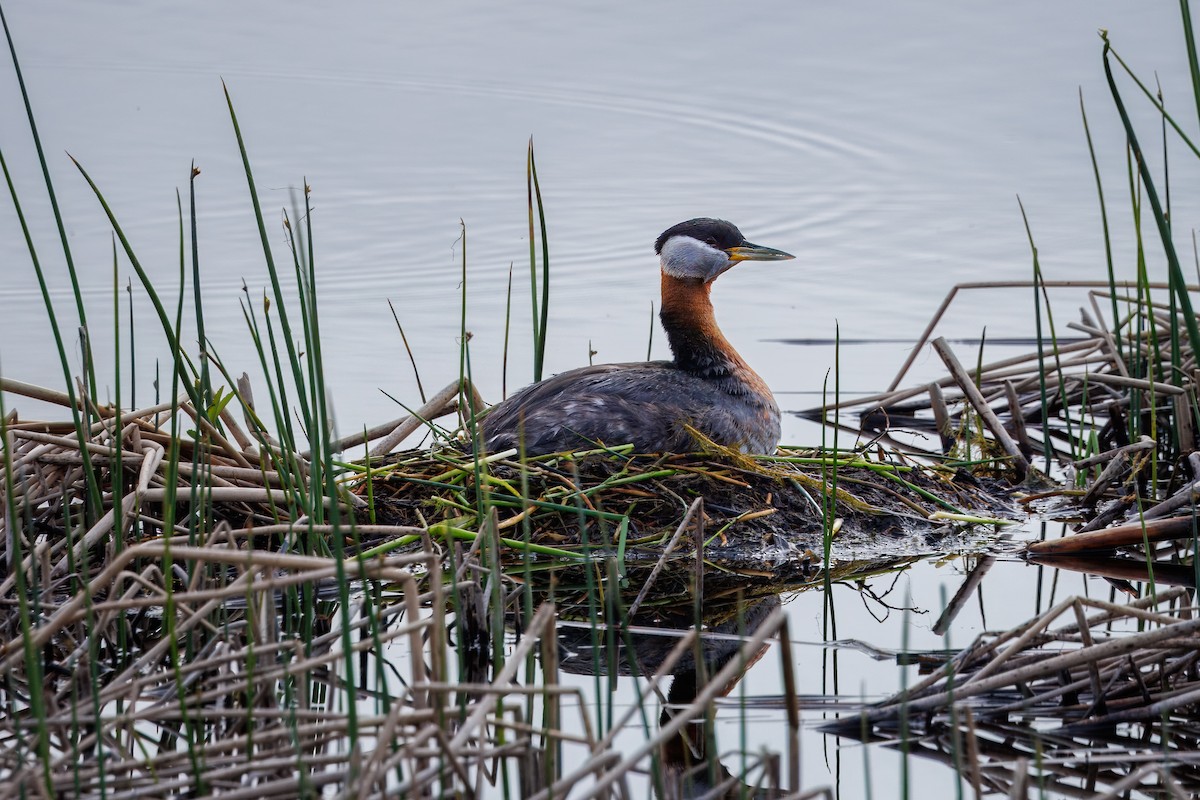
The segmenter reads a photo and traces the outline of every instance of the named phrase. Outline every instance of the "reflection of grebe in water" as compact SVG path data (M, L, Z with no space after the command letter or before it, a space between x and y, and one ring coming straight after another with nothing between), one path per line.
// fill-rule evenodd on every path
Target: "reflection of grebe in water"
M748 243L735 225L721 220L700 218L673 225L658 238L655 249L660 258L662 303L660 317L674 357L672 361L596 365L568 371L525 388L492 409L482 423L483 442L489 451L518 447L523 437L526 453L539 454L572 450L604 443L612 445L632 443L637 452L692 452L698 445L685 426L691 426L716 443L752 453L773 452L780 438L780 413L766 384L743 360L717 327L710 298L711 282L741 260L774 261L794 258L789 253Z
M782 605L778 594L731 604L727 596L705 606L704 631L697 647L691 648L674 664L669 692L659 718L660 726L665 727L681 714L689 720L679 731L661 740L659 750L662 781L652 780L655 796L661 800L682 800L701 797L717 800L780 796L780 792L748 785L733 775L720 759L716 746L716 718L707 715L708 707L694 704L702 689L736 659L744 658L728 682L719 687L719 696L727 696L768 649L767 643L755 653L743 652L743 638L753 635ZM679 642L676 636L662 634L682 631L689 625L690 609L684 604L659 608L662 613L644 614L621 621L636 628L609 642L586 622L558 626L559 666L564 672L576 675L637 675L644 678L658 673ZM704 682L698 673L697 656L703 661ZM636 572L630 584L637 586Z
M702 710L690 723L662 744L660 754L665 777L663 800L683 800L687 798L704 797L713 800L747 800L779 796L780 792L761 786L751 786L734 777L710 748L716 745L715 720ZM676 668L665 706L660 714L660 726L665 726L694 701L702 687L693 661ZM710 629L715 632L725 631L747 636L753 633L780 604L779 596L771 596L746 607L736 619ZM707 674L713 676L738 656L742 642L727 640L723 643L705 642L702 648ZM770 645L764 645L746 660L732 680L722 687L720 696L729 695L751 667L764 655Z

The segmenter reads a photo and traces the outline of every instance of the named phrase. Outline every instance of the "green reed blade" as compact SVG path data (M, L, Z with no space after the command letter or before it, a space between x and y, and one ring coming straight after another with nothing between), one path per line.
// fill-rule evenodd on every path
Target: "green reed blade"
M549 282L550 268L547 231L543 202L535 162L532 136L528 143L527 164L527 195L529 236L534 348L534 382L542 381L543 373L549 306ZM541 239L542 271L539 290L534 223L535 201Z
M531 139L530 154L530 164L537 207L542 250L541 316L539 325L538 353L539 375L537 380L541 380L541 369L544 364L544 359L548 328L550 265L547 229L544 207Z
M162 330L167 339L172 352L172 361L180 366L181 371L190 376L197 376L198 372L185 351L181 347L177 333L178 327L173 324L155 289L105 197L83 166L74 157L69 156L97 198L126 254L139 278L158 316ZM182 381L182 386L197 409L203 408L204 404L191 378Z
M532 171L533 140L531 136L528 145L526 178L527 184L527 204L530 280L532 315L531 319L534 347L534 383L541 380L541 365L539 359L537 342L541 340L539 325L540 321L538 293L538 284L534 219L533 177Z
M1100 210L1110 294L1113 318L1114 334L1120 319L1117 297L1117 292L1110 231L1102 182L1095 149L1091 134L1083 98L1082 89L1080 89L1079 94L1081 116L1095 181ZM1122 336L1114 335L1117 351L1117 358L1124 359Z
M1113 57L1144 95L1163 117L1193 154L1200 158L1200 149L1174 119L1172 115L1168 114L1154 94L1140 79L1128 64L1124 61L1116 50L1110 46L1109 51ZM1102 39L1106 38L1104 32L1101 32Z
M294 338L269 240L248 154L228 88L222 80L222 86L248 186L250 197L262 248L283 332L289 362L297 390L301 414L306 430L313 431L313 417L304 388L305 384L301 369L301 360L297 352Z
M398 315L390 298L387 302L397 328L400 335L413 371L418 391L422 404L427 403L427 397L420 376L419 371L415 357L406 335L403 327L398 318ZM510 277L509 288L511 301L511 268L510 271Z
M1195 101L1195 106L1198 116L1200 116L1200 59L1198 59L1191 14L1189 0L1180 0L1180 6L1186 51L1188 56L1189 69Z
M1134 154L1139 172L1145 188L1146 196L1150 203L1168 263L1170 281L1173 291L1177 294L1187 327L1189 343L1193 353L1200 353L1200 326L1197 321L1170 231L1170 227L1137 138L1114 78L1108 56L1111 48L1105 35L1103 57L1106 79L1125 131L1129 145Z
M1049 447L1049 407L1045 391L1045 373L1041 324L1041 307L1038 298L1045 304L1045 312L1051 340L1051 351L1058 376L1058 391L1067 431L1067 437L1072 449L1071 456L1073 460L1077 458L1076 443L1067 395L1060 347L1056 331L1052 309L1040 263L1038 251L1027 215L1022 202L1018 196L1019 207L1032 255L1034 274L1035 308L1037 323L1039 346L1039 379L1042 390L1043 426L1044 446ZM1047 469L1049 469L1050 455L1047 451Z
M87 432L80 401L77 397L70 370L70 365L55 311L38 255L2 150L0 150L0 170L4 176L34 269L63 372L66 392L68 396L77 440L81 452L86 452ZM90 525L103 514L100 489L94 466L90 459L83 459L82 465L88 492L88 507L86 513L86 522Z

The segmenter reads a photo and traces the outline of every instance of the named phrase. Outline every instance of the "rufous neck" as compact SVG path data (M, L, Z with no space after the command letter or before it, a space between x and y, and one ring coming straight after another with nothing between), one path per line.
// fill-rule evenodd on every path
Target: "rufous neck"
M729 376L746 364L721 332L716 322L710 297L711 282L678 278L662 273L662 303L660 315L676 365L686 371L703 377L720 378Z

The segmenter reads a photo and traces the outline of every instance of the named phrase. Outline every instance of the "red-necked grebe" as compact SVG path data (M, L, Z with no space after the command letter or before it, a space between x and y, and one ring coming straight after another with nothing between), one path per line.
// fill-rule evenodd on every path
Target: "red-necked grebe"
M789 253L749 243L736 226L723 220L700 218L680 223L663 232L654 245L661 267L661 319L674 360L598 365L571 370L526 387L491 409L482 422L482 441L489 452L518 447L523 437L525 452L532 455L632 443L636 452L695 452L700 445L685 427L692 426L713 442L749 453L772 453L780 440L780 412L767 385L739 355L717 327L710 298L712 281L742 260L770 261L792 259Z

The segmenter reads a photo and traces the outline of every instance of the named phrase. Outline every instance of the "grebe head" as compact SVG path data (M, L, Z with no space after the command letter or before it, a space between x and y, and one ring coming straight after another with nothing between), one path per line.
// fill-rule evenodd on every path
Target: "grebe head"
M710 282L740 261L753 260L764 261L785 260L795 258L786 252L749 243L736 226L727 221L709 218L697 218L674 225L659 236L655 244L655 251L659 255L662 271L669 276L681 279Z

